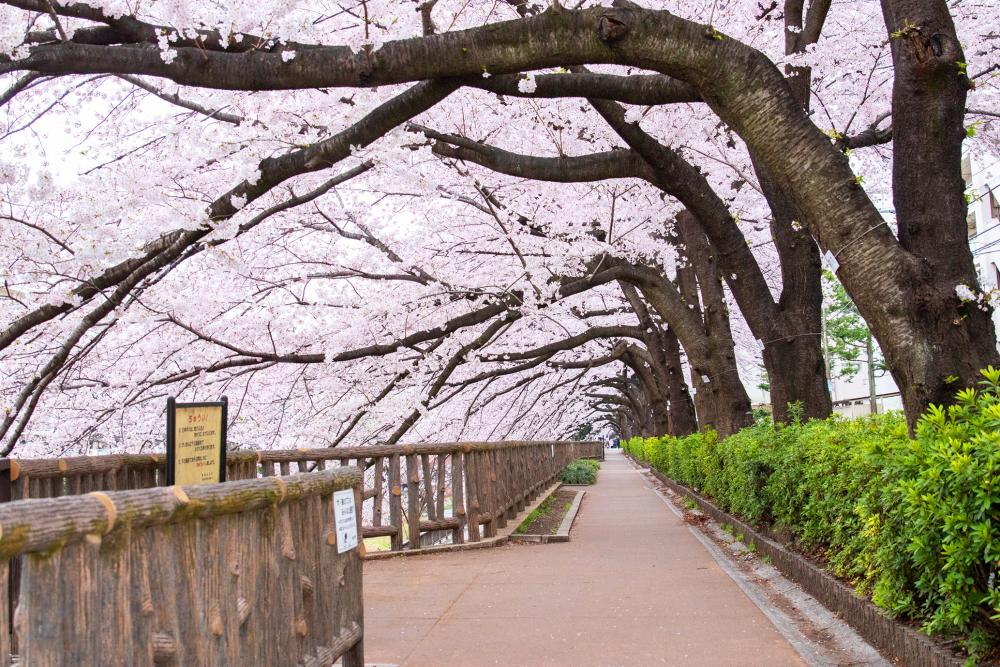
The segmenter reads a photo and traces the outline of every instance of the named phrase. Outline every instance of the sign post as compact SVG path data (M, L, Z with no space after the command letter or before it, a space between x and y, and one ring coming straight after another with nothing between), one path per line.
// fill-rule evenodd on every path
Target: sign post
M226 477L226 453L228 402L226 396L217 402L178 403L170 396L167 405L167 438L166 479L167 485L181 485L206 484L224 482Z

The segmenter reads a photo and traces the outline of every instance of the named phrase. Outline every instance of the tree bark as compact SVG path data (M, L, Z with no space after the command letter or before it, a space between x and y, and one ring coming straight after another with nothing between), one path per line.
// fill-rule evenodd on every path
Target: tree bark
M962 143L965 137L964 116L969 81L965 73L965 58L945 0L882 0L882 8L891 47L895 75L892 96L893 158L893 196L900 244L918 259L911 290L906 295L906 306L912 322L911 336L922 343L914 347L908 340L885 339L877 322L869 321L900 390L911 427L929 403L950 404L957 388L975 385L981 368L1000 363L990 305L984 300L962 302L955 287L964 284L979 297L981 290L968 242L966 216L965 185L961 175Z
M782 290L770 324L762 338L764 363L768 376L774 421L788 422L788 404L800 403L804 419L824 419L832 413L832 404L822 350L821 329L822 294L821 263L818 248L802 223L803 216L776 185L763 166L754 162L756 173L772 213L770 230L779 257L782 280Z
M622 354L622 361L633 370L639 382L643 399L641 403L645 405L648 416L647 422L652 435L659 436L669 432L669 418L666 400L661 387L651 367L637 346L624 344Z
M665 368L667 377L669 412L669 434L676 437L682 437L696 432L698 427L694 404L687 384L684 380L683 370L678 339L672 330L668 326L662 333Z

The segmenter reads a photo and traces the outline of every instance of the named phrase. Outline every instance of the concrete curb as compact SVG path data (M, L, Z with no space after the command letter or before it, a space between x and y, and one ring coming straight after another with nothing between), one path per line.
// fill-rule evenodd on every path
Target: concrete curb
M521 534L515 533L511 535L510 539L515 541L535 543L566 542L570 541L570 530L579 510L585 490L578 490L571 506L564 517L556 533L552 534ZM561 485L562 488L568 485Z
M625 452L627 457L638 465L649 470L659 481L679 495L690 497L703 512L719 523L728 523L744 535L744 542L754 544L759 553L768 556L779 571L832 611L838 614L868 642L887 655L894 657L909 667L962 667L965 661L937 645L926 636L890 617L868 600L858 595L849 587L802 556L784 547L763 529L758 529L723 511L698 493L676 482L659 471L637 460Z
M579 511L583 498L586 493L585 489L578 490L570 508L565 515L556 535L565 535L567 540L569 540L569 536L572 526Z

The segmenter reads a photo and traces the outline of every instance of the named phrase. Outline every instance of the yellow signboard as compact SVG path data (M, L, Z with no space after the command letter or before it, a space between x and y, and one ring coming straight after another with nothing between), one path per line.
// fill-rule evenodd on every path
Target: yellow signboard
M175 404L171 398L168 405L167 484L186 485L225 482L226 427L226 401L211 403Z

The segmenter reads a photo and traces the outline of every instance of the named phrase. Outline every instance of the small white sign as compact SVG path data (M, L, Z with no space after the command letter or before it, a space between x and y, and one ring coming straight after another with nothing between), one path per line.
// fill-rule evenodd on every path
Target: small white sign
M839 262L831 251L827 250L823 257L823 264L831 271L836 274L839 269Z
M343 553L358 546L358 536L354 490L349 489L334 492L333 496L335 519L335 526L337 534L337 553Z

